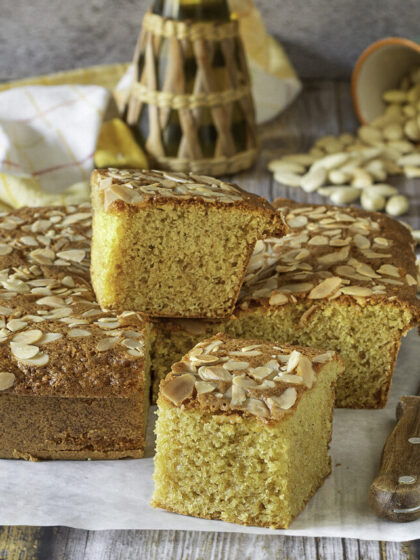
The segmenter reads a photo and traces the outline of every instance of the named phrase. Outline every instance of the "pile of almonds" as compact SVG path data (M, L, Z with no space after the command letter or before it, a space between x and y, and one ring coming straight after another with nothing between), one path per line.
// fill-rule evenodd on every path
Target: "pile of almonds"
M386 105L385 111L368 125L361 126L355 135L344 133L337 137L331 135L320 138L307 153L292 154L270 161L268 167L278 182L289 187L299 187L308 193L315 192L330 199L333 204L351 204L360 199L361 206L367 211L378 211L385 210L390 216L399 216L408 211L409 203L405 196L398 194L398 190L385 182L389 175L404 174L407 178L420 177L420 66L404 77L398 89L388 90L383 95L383 100Z

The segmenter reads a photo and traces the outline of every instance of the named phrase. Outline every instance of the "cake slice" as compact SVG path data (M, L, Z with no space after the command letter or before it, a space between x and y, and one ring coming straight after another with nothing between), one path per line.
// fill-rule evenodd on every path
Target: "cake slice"
M69 207L25 208L0 216L0 458L47 459L105 459L142 456L145 444L145 433L149 401L151 332L149 324L137 313L127 312L119 316L101 311L89 282L89 268L91 213L89 206Z
M157 437L152 505L177 513L243 524L285 529L301 511L332 469L328 450L332 428L332 417L335 379L343 370L342 360L335 353L300 347L282 346L257 340L233 339L219 333L194 347L181 361L173 365L171 373L161 383L158 404Z
M283 235L284 223L279 213L275 212L265 199L246 192L238 187L210 177L153 171L105 169L94 171L91 179L94 214L91 275L94 288L101 307L119 311L130 309L152 316L222 318L231 313L237 299L248 262L257 240L269 235Z
M298 204L282 198L274 203L286 218L289 234L282 238L269 238L259 242L249 264L240 298L233 315L227 320L216 323L195 320L160 320L157 324L157 335L153 353L154 393L156 397L159 381L182 355L197 342L221 330L235 337L257 338L334 350L340 353L346 365L345 372L338 379L336 390L336 406L352 408L382 408L386 402L402 337L418 322L420 314L419 302L416 298L417 278L413 239L408 229L396 221L382 214L366 212L358 209Z

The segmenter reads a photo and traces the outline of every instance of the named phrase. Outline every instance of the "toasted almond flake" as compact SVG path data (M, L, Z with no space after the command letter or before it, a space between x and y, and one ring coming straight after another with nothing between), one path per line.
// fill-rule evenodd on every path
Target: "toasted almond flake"
M195 383L195 387L198 395L203 394L210 393L214 391L217 387L217 384L212 383L203 381L196 381Z
M285 373L281 373L274 379L277 380L282 381L286 383L299 384L297 385L303 384L303 378L299 375L294 375Z
M61 281L62 284L68 287L74 287L75 285L73 278L70 276L65 276Z
M32 344L39 341L43 336L43 332L38 329L32 329L17 334L12 337L12 342L16 343L25 344Z
M14 249L10 246L4 244L0 244L0 256L4 256L10 254L13 250Z
M62 298L55 296L49 296L38 299L36 303L39 305L44 305L49 307L56 308L64 306L65 304L64 300Z
M273 371L273 369L269 367L264 366L260 366L250 370L249 375L250 375L254 378L260 380L265 378L269 376Z
M296 370L298 375L302 377L303 380L306 387L311 388L316 378L315 372L312 366L311 360L306 356L302 355L297 366Z
M347 286L349 287L344 287L340 289L341 293L352 296L359 297L368 297L372 295L373 293L371 289L367 287L357 286Z
M98 352L101 352L109 350L113 348L114 348L117 343L118 339L118 337L108 337L99 341L96 348Z
M399 278L401 277L399 269L395 266L390 264L383 264L377 271L381 274L385 274L390 276Z
M198 355L190 354L190 360L193 362L201 364L214 363L219 361L219 357L217 356L206 354L200 354Z
M36 356L39 352L38 346L26 344L21 344L13 342L10 343L12 354L18 359L27 360L32 358Z
M231 381L232 377L230 373L220 366L201 366L198 370L198 374L200 378L206 381Z
M317 258L318 262L325 265L331 265L343 261L347 259L349 254L349 246L345 246L341 250L329 253L322 255Z
M308 222L308 221L307 217L303 216L295 216L291 215L286 218L286 220L288 225L293 228L300 228L305 226Z
M286 369L287 373L291 373L297 366L302 355L299 351L295 350L294 350L290 353L289 358L287 363L287 367Z
M295 403L297 398L297 392L295 388L291 387L285 390L280 396L275 396L267 398L266 400L271 412L272 416L276 416L280 412L290 409Z
M74 328L69 330L68 335L71 338L79 338L91 336L92 333L90 331L83 329Z
M28 323L25 321L17 319L12 319L7 323L7 327L10 331L15 332L20 330L28 326Z
M134 349L138 349L138 348L143 346L143 342L141 340L137 339L130 338L126 338L121 341L121 343L122 345L128 348Z
M166 382L162 383L160 391L162 395L176 405L180 404L192 395L195 384L195 377L188 373L175 377Z
M30 252L29 254L32 259L36 262L40 264L51 265L55 257L55 252L49 249L43 248L41 249L34 249L36 250Z
M335 353L332 351L327 351L327 352L320 354L319 354L313 358L312 357L312 362L315 363L325 363L331 360L333 357Z
M417 281L412 275L408 274L406 274L405 279L408 285L411 286L417 285Z
M0 315L5 316L9 316L13 313L13 309L5 306L1 306L0 304Z
M223 368L233 371L242 370L247 369L249 366L249 362L243 361L239 361L229 360L223 364Z
M5 371L1 371L0 374L0 391L3 391L11 388L14 384L16 380L16 379L15 375L11 372Z
M380 276L374 271L372 267L365 263L360 263L357 267L357 272L362 275L371 278L379 278Z
M144 352L139 350L140 349L131 349L127 350L127 352L130 356L137 357L142 357L144 356Z
M245 409L251 414L255 416L264 418L269 417L269 411L265 404L261 400L253 398L248 398L245 403Z
M320 246L324 245L328 245L329 242L327 237L323 235L315 235L315 236L311 238L308 242L308 245Z
M231 406L239 406L243 404L246 400L246 393L245 389L238 384L233 383L231 388L232 390Z
M232 384L240 387L244 389L255 388L259 385L252 379L244 374L240 374L242 375L237 375L233 377L232 382Z
M64 336L60 333L56 333L52 332L53 333L45 333L42 338L38 341L38 345L43 345L48 344L60 339Z
M49 360L49 356L43 352L39 352L37 355L32 358L28 359L19 359L19 362L23 364L23 365L27 365L31 367L41 367L45 366L48 362Z
M269 299L269 305L283 305L287 303L289 299L287 295L283 293L279 292L272 294Z
M310 299L320 299L328 297L334 293L335 293L342 283L342 278L338 277L333 276L333 277L328 278L323 281L314 288L310 292L307 297Z
M203 350L204 354L211 354L211 352L223 344L223 341L219 340L214 340Z
M243 351L243 349L240 351L231 351L229 352L229 356L233 356L252 357L257 356L262 354L262 352L258 350L253 350L246 352Z
M299 320L299 326L303 326L308 322L310 318L315 312L319 307L319 305L318 304L314 304L305 311L302 315Z
M81 263L85 257L86 255L86 251L77 249L71 249L73 250L62 251L57 253L57 256L61 259L66 260L64 261L69 261Z
M366 237L362 235L358 234L356 234L353 239L357 247L361 249L369 249L371 244L370 245L370 240Z

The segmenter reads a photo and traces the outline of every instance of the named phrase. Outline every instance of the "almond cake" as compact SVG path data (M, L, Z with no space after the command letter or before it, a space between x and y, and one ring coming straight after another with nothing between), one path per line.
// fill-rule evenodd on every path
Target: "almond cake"
M190 174L153 171L105 169L94 171L91 178L93 203L92 282L101 307L119 311L129 309L154 317L192 317L221 318L230 315L236 302L247 266L257 240L274 235L281 236L285 229L283 219L264 198L248 193L237 186L209 177Z
M328 451L331 434L335 383L343 368L343 363L336 353L269 343L258 340L233 339L219 333L194 347L181 361L173 365L170 374L161 382L158 403L157 435L152 505L177 513L243 524L285 529L300 512L331 471L331 462Z

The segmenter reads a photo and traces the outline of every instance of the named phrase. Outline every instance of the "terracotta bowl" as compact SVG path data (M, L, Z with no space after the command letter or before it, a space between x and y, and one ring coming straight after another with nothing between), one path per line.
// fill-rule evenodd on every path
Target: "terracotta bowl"
M361 123L367 124L383 112L385 105L382 100L382 95L384 91L398 87L401 80L413 67L420 64L420 44L411 40L399 37L389 37L377 41L364 50L356 63L352 76L352 97L356 113Z

